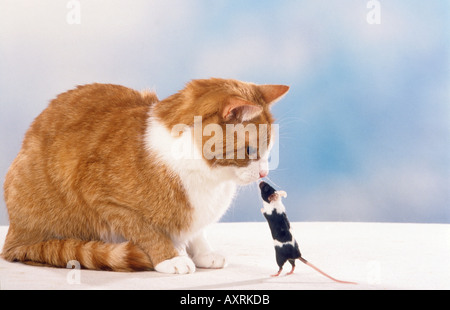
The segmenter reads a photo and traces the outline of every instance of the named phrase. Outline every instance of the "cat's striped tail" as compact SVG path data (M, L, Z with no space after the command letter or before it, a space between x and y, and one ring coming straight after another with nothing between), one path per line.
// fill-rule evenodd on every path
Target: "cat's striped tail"
M151 270L153 266L149 258L141 249L130 242L126 242L117 244L111 243L105 243L101 241L85 241L74 239L68 239L64 240L53 240L45 241L30 245L21 245L13 247L4 247L2 255L6 260L13 261L19 261L24 263L33 264L46 265L66 268L68 263L73 260L78 261L82 268L98 270L125 271L136 271Z

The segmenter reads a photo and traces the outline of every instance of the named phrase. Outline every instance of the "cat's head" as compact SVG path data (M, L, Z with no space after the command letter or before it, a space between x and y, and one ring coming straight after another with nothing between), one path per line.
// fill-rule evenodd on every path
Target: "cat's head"
M268 161L269 153L274 137L272 131L272 126L274 119L270 111L270 106L288 92L289 87L282 85L260 85L234 80L213 78L211 79L193 80L180 92L162 101L155 109L156 114L173 133L188 128L198 157L205 162L212 172L232 180L242 185L251 183L268 174Z

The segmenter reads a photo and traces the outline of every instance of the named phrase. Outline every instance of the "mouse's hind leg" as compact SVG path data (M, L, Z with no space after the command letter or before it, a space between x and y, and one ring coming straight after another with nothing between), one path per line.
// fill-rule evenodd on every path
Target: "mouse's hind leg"
M288 260L289 262L292 266L292 267L291 271L286 274L286 275L290 275L294 273L295 267L295 259L290 259Z

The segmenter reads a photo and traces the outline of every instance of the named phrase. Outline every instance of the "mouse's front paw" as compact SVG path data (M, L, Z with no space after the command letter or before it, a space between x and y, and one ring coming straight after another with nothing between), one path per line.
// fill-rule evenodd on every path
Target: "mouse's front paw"
M195 272L195 266L191 259L187 256L177 256L170 259L161 262L155 266L155 270L162 273L179 274L184 274L191 273Z
M220 254L212 252L208 252L210 253L201 254L197 255L192 258L196 266L200 268L209 268L213 269L224 268L226 264L226 260L224 256Z

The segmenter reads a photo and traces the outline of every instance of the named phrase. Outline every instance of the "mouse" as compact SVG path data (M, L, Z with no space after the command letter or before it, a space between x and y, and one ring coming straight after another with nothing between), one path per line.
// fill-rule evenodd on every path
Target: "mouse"
M333 281L340 283L352 284L356 284L358 283L339 280L332 277L324 272L302 257L298 243L295 238L294 238L282 199L287 197L287 192L280 190L276 190L264 180L259 183L261 197L263 200L263 207L261 211L268 223L274 243L276 260L279 267L278 272L271 277L276 277L280 275L286 262L290 263L292 267L290 271L285 275L290 275L294 273L295 267L295 262L297 259Z

